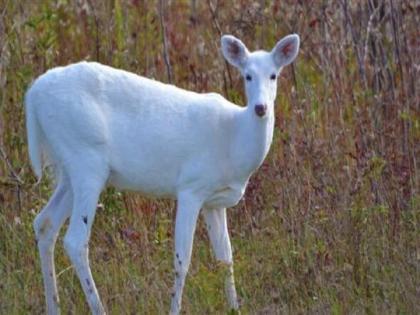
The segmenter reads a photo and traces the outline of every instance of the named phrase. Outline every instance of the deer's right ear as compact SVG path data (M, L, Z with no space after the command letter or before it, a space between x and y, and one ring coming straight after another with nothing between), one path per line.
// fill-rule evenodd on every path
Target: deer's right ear
M249 54L248 50L244 44L238 39L233 36L229 35L224 35L221 40L221 45L223 54L226 60L232 65L241 69L246 62Z

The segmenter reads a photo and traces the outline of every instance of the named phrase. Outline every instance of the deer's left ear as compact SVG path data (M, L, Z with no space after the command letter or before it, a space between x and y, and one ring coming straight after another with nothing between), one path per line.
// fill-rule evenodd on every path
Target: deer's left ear
M271 52L272 56L277 67L281 68L288 65L293 62L297 55L299 50L300 40L299 36L295 34L291 35L288 35L278 42Z

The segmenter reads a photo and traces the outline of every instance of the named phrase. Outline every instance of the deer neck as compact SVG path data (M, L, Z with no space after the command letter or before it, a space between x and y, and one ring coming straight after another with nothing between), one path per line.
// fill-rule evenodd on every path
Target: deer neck
M243 168L244 171L250 175L262 164L270 148L272 142L275 118L274 113L274 108L270 108L264 117L257 116L253 106L249 106L243 111L239 121L239 127L237 152L239 152L238 161L238 165Z

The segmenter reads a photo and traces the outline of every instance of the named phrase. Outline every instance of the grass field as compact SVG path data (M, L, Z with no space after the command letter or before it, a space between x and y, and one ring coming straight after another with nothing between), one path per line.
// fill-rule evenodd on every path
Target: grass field
M252 178L242 201L228 212L237 288L243 314L420 314L420 79L420 3L408 0L216 1L167 1L135 0L23 1L1 0L0 8L0 314L43 314L45 309L41 271L32 225L33 219L51 195L51 182L46 175L38 185L28 160L23 97L32 80L50 68L82 60L97 61L199 92L217 92L239 104L244 104L243 83L237 71L226 64L220 52L220 35L230 33L242 39L251 50L260 48L271 49L279 39L292 32L301 35L301 49L295 63L282 72L276 110L276 127L273 145L265 163ZM108 188L102 196L92 234L90 255L91 265L98 289L108 314L168 314L173 280L173 253L174 201L152 200ZM227 314L223 289L223 271L216 262L201 219L196 234L191 266L184 292L183 309L184 314ZM56 257L60 303L63 314L88 314L89 310L75 272L64 251L61 236L57 244ZM163 44L164 36L167 43L166 53Z

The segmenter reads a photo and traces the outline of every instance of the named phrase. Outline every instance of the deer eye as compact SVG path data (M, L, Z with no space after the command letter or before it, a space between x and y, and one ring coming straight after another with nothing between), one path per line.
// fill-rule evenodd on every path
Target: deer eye
M270 77L271 80L275 80L276 79L276 75L274 74L273 73Z
M249 75L245 75L247 76L245 77L246 81L252 81L252 79L251 75L247 74Z

